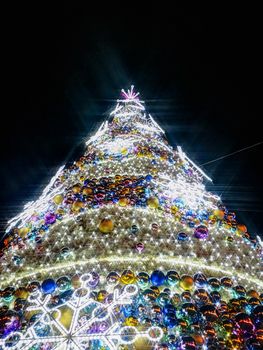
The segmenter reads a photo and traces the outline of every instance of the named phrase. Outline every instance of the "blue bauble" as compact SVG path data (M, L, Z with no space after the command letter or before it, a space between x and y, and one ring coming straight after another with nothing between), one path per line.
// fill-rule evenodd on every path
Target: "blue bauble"
M119 201L119 197L113 197L113 200L112 198L113 203L117 203Z
M202 288L208 284L207 278L206 278L204 274L200 273L198 273L194 275L194 278L195 286L199 288Z
M87 283L88 286L92 288L94 288L98 285L100 277L98 274L99 273L93 272L91 272L91 277L89 281Z
M133 314L133 309L131 305L124 305L126 306L122 306L121 309L122 312L126 318L132 316Z
M168 271L166 277L166 281L169 286L173 286L177 284L180 278L178 273L176 271L170 270L172 271Z
M43 291L43 293L48 294L50 294L54 292L56 288L56 282L52 279L47 279L42 283L41 287Z
M261 325L259 324L263 323L263 305L259 305L255 306L255 307L252 312L252 315L255 321L255 324Z
M170 299L168 294L164 292L161 292L159 296L157 298L157 303L162 306L163 306L168 303L169 299Z
M135 225L132 225L131 229L131 233L133 234L137 234L138 230L139 230L137 225L133 224Z
M194 211L190 210L187 210L185 214L186 217L193 217L194 215Z
M152 177L149 173L145 178L146 181L149 182L152 180Z
M196 349L196 345L195 341L192 337L188 336L182 336L181 338L180 345L178 344L179 345L178 348L179 349L195 350Z
M177 235L177 240L180 242L188 241L189 239L189 237L187 233L183 232L179 232Z
M184 203L183 199L179 198L175 198L177 199L174 199L173 203L178 207L180 208L184 207L185 204Z
M212 291L210 294L210 296L212 300L213 304L214 302L215 304L220 302L221 300L221 294L217 291Z
M173 313L172 313L168 315L165 315L164 320L165 325L169 328L172 328L176 326L178 322L177 321L176 315Z
M166 279L164 273L162 271L156 270L151 274L151 277L150 278L152 285L157 286L163 285Z
M172 314L176 312L176 307L175 309L174 305L170 304L166 304L163 309L163 313L166 315Z

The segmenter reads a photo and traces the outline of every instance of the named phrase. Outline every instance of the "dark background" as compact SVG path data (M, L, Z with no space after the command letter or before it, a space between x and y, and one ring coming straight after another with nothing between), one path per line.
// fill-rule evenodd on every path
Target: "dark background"
M97 8L64 6L59 9L47 8L13 8L7 15L7 24L4 31L3 55L7 62L1 67L5 77L3 103L7 107L1 118L1 163L0 220L2 232L6 221L19 212L27 201L36 199L58 167L81 153L84 149L84 141L100 124L122 88L128 88L132 82L140 92L148 110L166 131L169 141L173 146L181 145L189 157L199 165L263 140L261 123L261 46L259 9L239 6L231 9L227 7L203 8L199 7L175 8L150 7L144 12L140 5L130 2L117 9L117 5L108 12L101 3ZM202 167L215 183L207 187L220 195L229 209L237 213L239 221L245 223L251 233L263 234L262 171L261 166L263 150L263 144Z

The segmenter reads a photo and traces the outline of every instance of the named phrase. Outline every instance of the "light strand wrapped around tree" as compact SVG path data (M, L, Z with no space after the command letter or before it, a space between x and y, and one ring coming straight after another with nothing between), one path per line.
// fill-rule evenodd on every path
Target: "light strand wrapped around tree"
M38 200L27 204L22 213L10 220L3 242L0 255L0 349L26 349L30 350L73 349L105 350L174 349L259 349L263 346L262 243L259 237L254 237L248 233L245 225L236 223L235 214L227 210L219 197L206 191L204 182L211 180L200 168L191 161L179 146L175 149L168 145L164 132L152 117L145 112L144 104L132 87L126 92L122 90L122 96L108 118L87 142L85 154L72 164L59 169Z

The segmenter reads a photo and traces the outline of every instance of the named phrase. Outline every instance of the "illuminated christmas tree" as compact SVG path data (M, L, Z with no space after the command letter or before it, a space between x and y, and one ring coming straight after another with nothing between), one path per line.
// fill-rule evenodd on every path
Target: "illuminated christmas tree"
M204 183L211 180L200 168L191 161L179 146L174 150L168 143L164 132L152 117L146 113L144 104L132 87L126 92L122 90L122 96L108 118L86 143L86 150L83 156L72 164L60 168L39 199L26 205L23 212L10 221L3 242L0 255L0 349L26 349L30 350L69 349L109 350L170 349L260 349L263 341L262 246L262 241L248 233L245 225L236 222L235 214L226 209L218 196L206 191Z

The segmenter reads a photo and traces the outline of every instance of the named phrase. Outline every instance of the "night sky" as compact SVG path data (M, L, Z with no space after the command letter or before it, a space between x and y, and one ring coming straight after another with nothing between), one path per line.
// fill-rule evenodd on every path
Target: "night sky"
M263 84L259 74L262 62L259 22L256 17L257 9L241 8L230 9L222 8L205 9L200 8L174 9L149 8L145 13L131 3L123 4L123 8L109 12L96 9L65 6L56 11L49 9L35 9L33 15L24 7L11 12L6 31L7 36L5 53L6 63L1 67L7 80L4 84L4 102L7 106L1 117L1 165L0 218L2 233L6 221L19 212L27 201L36 199L60 165L72 160L84 151L84 140L97 129L118 97L121 88L128 88L132 83L141 93L141 98L145 100L147 109L165 130L169 141L173 146L181 145L188 156L199 165L240 149L262 141L262 128L259 124L262 117L258 84ZM263 192L261 167L263 144L218 161L203 166L204 171L215 181L208 188L220 195L228 208L236 213L239 221L247 225L249 232L263 235Z

